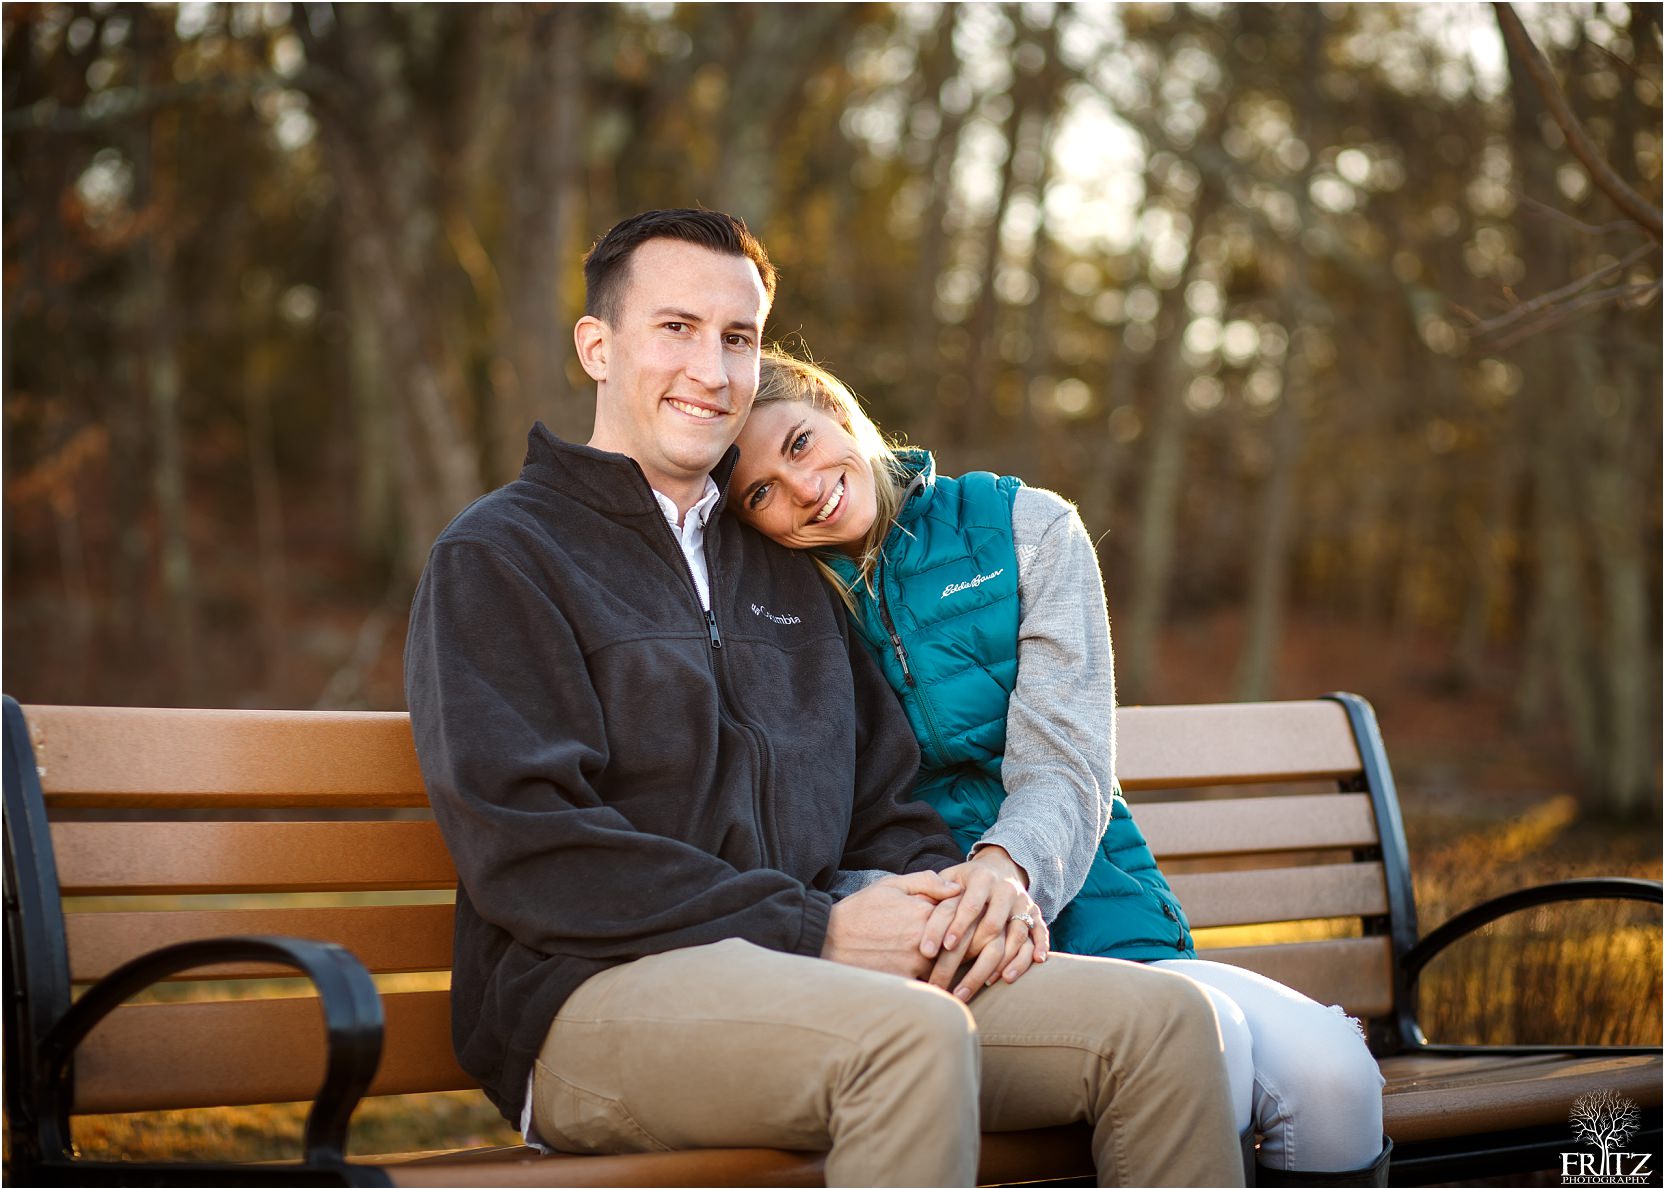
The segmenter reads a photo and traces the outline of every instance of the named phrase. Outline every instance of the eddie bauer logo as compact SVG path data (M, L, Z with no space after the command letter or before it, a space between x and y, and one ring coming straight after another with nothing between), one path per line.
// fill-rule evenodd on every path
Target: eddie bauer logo
M1609 1089L1582 1094L1574 1102L1569 1117L1575 1136L1600 1152L1561 1152L1561 1185L1647 1185L1652 1176L1650 1165L1652 1154L1623 1151L1622 1146L1639 1128L1639 1114L1635 1102Z
M984 583L993 579L1004 573L1004 567L989 574L979 575L968 581L957 583L952 583L945 587L939 599L967 590L976 588Z
M760 605L754 603L749 606L755 615L769 620L774 623L784 625L796 625L802 622L800 618L794 615L772 613Z

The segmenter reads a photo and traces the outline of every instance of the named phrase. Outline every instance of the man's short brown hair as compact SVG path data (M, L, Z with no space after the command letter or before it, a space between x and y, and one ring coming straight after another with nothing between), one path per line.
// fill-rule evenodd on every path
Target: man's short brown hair
M617 319L621 295L628 277L630 257L641 244L658 237L685 241L723 254L744 257L755 265L770 303L776 290L776 272L760 242L752 235L742 219L720 212L685 208L642 212L619 222L595 242L583 261L586 286L585 313L610 323Z

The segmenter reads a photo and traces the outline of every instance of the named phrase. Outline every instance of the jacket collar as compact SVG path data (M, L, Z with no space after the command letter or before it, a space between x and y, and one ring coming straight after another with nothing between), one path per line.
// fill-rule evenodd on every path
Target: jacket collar
M603 451L561 440L540 421L534 424L528 436L528 447L520 476L521 480L551 487L607 515L620 516L650 514L657 517L662 513L644 473L632 457L619 453ZM738 448L731 445L710 475L722 493L713 511L712 520L726 503L728 485L739 456Z
M908 523L919 516L929 504L937 479L934 459L929 451L917 448L905 448L895 452L894 476L903 486L904 490L896 521L900 524Z

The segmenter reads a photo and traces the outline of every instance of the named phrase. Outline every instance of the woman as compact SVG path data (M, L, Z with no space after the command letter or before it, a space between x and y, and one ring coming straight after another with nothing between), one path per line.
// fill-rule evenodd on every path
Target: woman
M948 873L966 892L934 917L921 948L938 962L931 979L966 1000L980 983L1014 979L1050 949L1152 962L1192 976L1210 992L1221 1019L1239 1126L1262 1132L1260 1185L1385 1185L1388 1149L1381 1132L1381 1077L1354 1021L1254 972L1196 959L1185 915L1156 864L1114 781L1114 691L1107 620L1095 552L1072 506L1055 494L985 473L939 478L927 452L891 448L842 382L812 363L769 350L729 491L727 508L782 545L811 551L901 700L922 748L918 795L939 810L971 858ZM1052 926L1032 921L1030 899Z

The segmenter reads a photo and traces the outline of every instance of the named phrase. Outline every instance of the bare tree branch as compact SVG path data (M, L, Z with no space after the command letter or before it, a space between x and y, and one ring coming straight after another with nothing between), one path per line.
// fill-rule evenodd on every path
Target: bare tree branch
M1636 264L1657 251L1655 245L1644 245L1619 260L1595 270L1564 286L1517 305L1504 314L1489 320L1478 322L1471 328L1475 337L1496 333L1568 299L1574 298L1594 283Z
M1651 86L1657 86L1656 81L1643 72L1635 63L1622 57L1606 46L1590 43L1599 51L1639 80L1647 83Z
M1584 234L1600 236L1622 231L1643 231L1632 219L1620 219L1599 225L1589 224L1552 205L1522 193L1517 193L1515 197L1518 204L1531 208L1538 213L1550 216Z
M1593 181L1622 211L1649 232L1656 242L1661 239L1661 212L1633 190L1602 158L1568 104L1545 58L1532 41L1509 3L1497 2L1493 5L1504 37L1521 60L1550 113L1565 135L1569 148L1590 173Z
M1649 281L1618 286L1592 292L1577 299L1549 309L1542 317L1521 326L1503 338L1488 345L1490 350L1501 350L1534 335L1557 328L1606 305L1615 304L1633 296L1644 302L1659 291L1660 281Z

